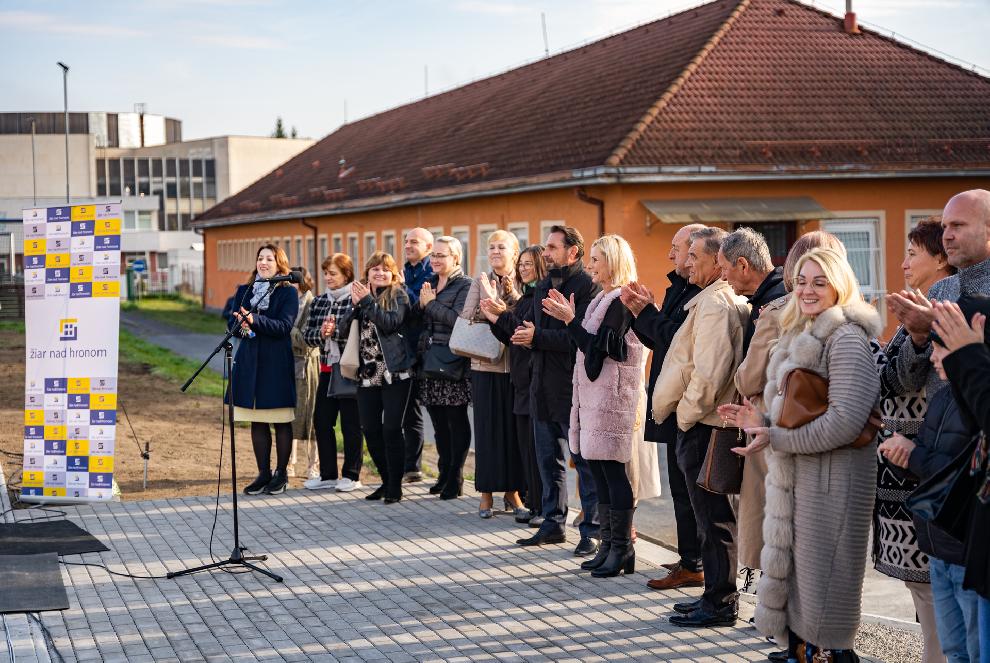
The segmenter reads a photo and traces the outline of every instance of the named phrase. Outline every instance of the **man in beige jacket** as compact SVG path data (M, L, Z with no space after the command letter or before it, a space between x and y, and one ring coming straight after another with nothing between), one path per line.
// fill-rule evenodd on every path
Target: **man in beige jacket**
M669 619L672 624L689 627L708 627L734 624L737 616L736 564L736 520L728 497L708 492L696 485L696 479L703 463L713 428L722 422L715 408L735 397L734 374L743 356L743 335L750 311L745 298L735 295L731 286L723 280L717 259L721 243L728 233L718 228L706 228L692 233L688 261L689 281L703 290L684 306L689 315L674 337L655 387L652 404L654 420L659 421L676 412L677 427L676 452L678 464L687 479L689 494L699 527L705 583L704 593L699 600L674 605L677 614Z

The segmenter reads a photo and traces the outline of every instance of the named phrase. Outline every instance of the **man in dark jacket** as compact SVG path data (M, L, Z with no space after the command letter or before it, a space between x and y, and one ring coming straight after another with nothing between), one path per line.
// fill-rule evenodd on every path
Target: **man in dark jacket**
M529 546L566 542L565 525L567 509L565 450L567 444L572 392L572 379L576 350L564 323L543 314L541 304L551 289L556 289L566 298L575 297L576 319L583 319L588 306L599 290L580 263L584 253L584 238L576 228L554 225L548 235L544 256L550 270L549 276L536 284L531 319L524 318L511 338L513 344L532 348L532 371L530 388L535 450L543 486L542 507L543 522L534 536L518 540L519 545ZM580 494L584 518L579 525L581 539L574 552L581 557L597 551L597 499L594 480L587 462L577 454L571 454L578 473Z
M404 250L406 261L404 265L404 274L405 286L412 310L418 311L419 293L423 284L431 278L433 273L429 258L433 248L434 239L432 233L424 228L414 228L405 235ZM403 421L403 434L405 441L406 454L403 481L407 483L422 481L421 460L424 442L424 421L421 407L416 395L420 392L414 380L409 401ZM415 315L408 325L405 339L412 356L417 356L418 339L422 331L422 319Z
M689 313L683 307L702 289L688 282L686 265L691 233L704 228L700 223L681 227L673 236L668 256L675 268L666 276L672 285L666 291L662 305L658 307L652 302L652 296L645 287L635 284L623 288L619 298L635 316L633 329L643 344L652 351L652 356L647 387L647 404L652 403L653 391L671 341ZM679 561L667 567L670 572L666 577L649 581L651 588L660 583L660 589L702 586L701 551L696 520L689 496L685 477L678 467L675 453L676 417L672 415L662 422L655 422L652 417L652 407L648 406L644 436L646 440L666 443L668 480L674 509Z
M747 352L755 330L756 322L763 307L775 300L787 294L784 282L783 267L773 267L768 246L763 236L749 228L744 227L737 230L727 236L721 246L718 256L718 262L725 280L730 284L736 294L747 297L751 306L750 317L744 333L743 352Z

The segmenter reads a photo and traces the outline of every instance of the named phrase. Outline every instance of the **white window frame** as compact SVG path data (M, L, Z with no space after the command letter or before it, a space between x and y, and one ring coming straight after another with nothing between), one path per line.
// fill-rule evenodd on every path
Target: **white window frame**
M563 220L540 220L540 235L539 242L541 245L549 234L551 228L556 225L566 226L568 224Z
M461 268L465 275L472 276L474 272L468 271L474 268L471 252L470 244L472 236L472 230L470 226L453 226L450 231L450 236L454 237L461 240L462 247L462 255ZM464 242L461 238L457 236L459 233L466 234L468 239L468 246L464 246Z
M293 262L294 256L291 252L292 250L292 238L287 236L287 237L282 238L282 246L286 251L287 257L289 260L290 264Z
M858 210L856 211L833 211L834 218L821 220L821 229L841 237L841 233L865 230L872 234L874 258L873 266L876 271L876 282L870 287L860 286L865 299L871 303L875 300L883 321L886 325L886 250L886 210Z
M475 238L477 242L477 246L474 257L476 261L475 263L473 277L482 271L489 272L491 268L487 256L487 236L499 229L497 224L488 223L490 224L479 224L475 229Z
M532 239L530 236L530 226L529 222L512 222L507 225L508 231L512 233L519 239L518 231L521 229L525 229L526 235L526 243L520 242L520 252L525 249L529 245L533 244Z
M389 230L381 232L381 249L394 257L397 263L401 264L403 262L397 254L398 245L396 231L394 230ZM390 238L392 243L391 251L387 248L387 238Z
M332 243L333 253L344 253L344 241L342 233L334 233L332 236Z
M360 253L362 247L359 235L357 232L348 232L346 240L345 252L349 255L355 268L356 280L363 269L363 264ZM352 240L355 251L351 252Z
M378 250L377 233L370 231L363 232L362 241L362 250L365 254L365 260ZM371 241L371 245L369 248L369 239Z
M905 245L907 241L907 236L910 231L914 229L920 219L932 216L941 216L943 210L939 209L905 209Z

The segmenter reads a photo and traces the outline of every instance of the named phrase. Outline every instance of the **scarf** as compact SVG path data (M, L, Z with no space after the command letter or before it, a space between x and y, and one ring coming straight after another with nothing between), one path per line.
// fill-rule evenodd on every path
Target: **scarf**
M326 337L324 348L327 365L332 366L340 361L341 355L340 348L338 342L333 339L333 335ZM338 289L328 290L325 294L331 302L340 302L345 301L351 297L351 283L348 283Z
M256 307L257 312L262 312L267 310L269 305L269 298L265 296L269 288L269 283L265 282L254 282L252 285L252 295L249 304L250 304L249 309Z

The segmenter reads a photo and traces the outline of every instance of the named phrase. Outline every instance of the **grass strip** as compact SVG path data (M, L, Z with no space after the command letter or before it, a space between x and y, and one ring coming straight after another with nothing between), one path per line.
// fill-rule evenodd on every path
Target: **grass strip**
M120 335L120 362L143 365L148 368L152 374L163 378L176 385L176 395L181 395L178 389L199 366L199 362L185 358L169 350L148 342L121 328ZM221 376L208 368L200 374L186 393L196 395L219 397L223 396Z
M219 315L204 311L199 300L178 296L145 297L135 301L122 301L121 306L123 310L131 310L139 312L145 317L195 333L199 333L221 335L226 331L224 322Z

